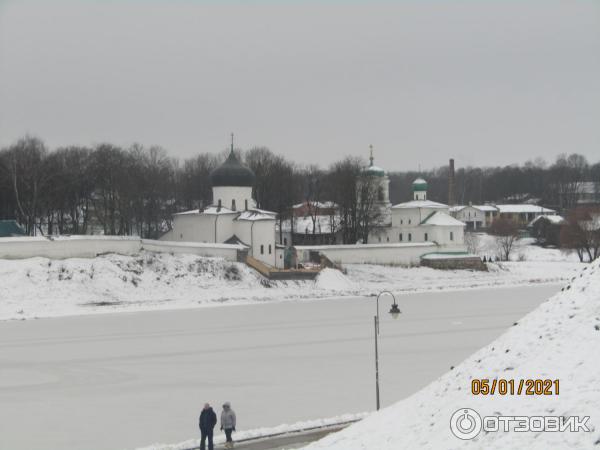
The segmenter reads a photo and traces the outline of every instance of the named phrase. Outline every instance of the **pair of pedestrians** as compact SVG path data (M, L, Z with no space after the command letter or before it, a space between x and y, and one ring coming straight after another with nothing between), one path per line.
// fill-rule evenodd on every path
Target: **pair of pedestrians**
M214 411L210 405L206 402L199 418L199 426L201 433L201 437L200 450L206 450L206 440L208 440L208 450L214 450L213 437L213 430L217 423L217 417ZM225 432L226 438L225 448L229 449L233 448L232 434L235 430L236 424L236 416L229 402L224 402L221 414L221 422L220 429Z

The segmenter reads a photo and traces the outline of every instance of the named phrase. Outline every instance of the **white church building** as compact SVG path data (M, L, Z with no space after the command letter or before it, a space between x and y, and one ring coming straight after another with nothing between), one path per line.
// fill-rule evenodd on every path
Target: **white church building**
M432 201L427 199L427 182L421 178L416 179L412 184L413 194L413 200L391 206L389 202L389 179L386 175L384 170L373 165L373 158L371 154L371 165L364 170L380 178L379 206L382 210L383 223L370 233L368 242L372 244L383 243L413 243L430 242L443 246L455 247L459 250L464 244L464 223L451 216L448 205Z
M257 209L252 193L255 176L251 169L241 164L234 152L233 145L226 161L211 173L211 179L213 195L213 204L203 210L194 210L182 212L174 215L172 229L161 237L161 240L208 243L242 244L248 249L248 255L270 266L276 267L283 264L282 252L276 250L275 235L276 213Z

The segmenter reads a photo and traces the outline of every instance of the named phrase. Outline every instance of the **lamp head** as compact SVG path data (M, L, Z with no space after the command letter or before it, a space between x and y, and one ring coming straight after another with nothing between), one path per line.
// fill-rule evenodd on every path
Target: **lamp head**
M391 308L389 312L392 317L392 318L397 319L398 317L401 313L397 304L395 303L394 303Z

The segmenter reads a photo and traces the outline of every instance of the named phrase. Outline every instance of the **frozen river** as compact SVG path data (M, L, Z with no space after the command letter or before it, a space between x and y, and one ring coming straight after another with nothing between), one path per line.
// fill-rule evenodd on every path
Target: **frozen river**
M238 416L238 429L256 428L374 409L373 317L375 310L375 298L338 299L185 310L111 314L25 321L0 322L0 449L130 449L158 442L173 443L196 437L198 411L206 400L217 406L229 399ZM403 314L395 322L388 316L389 298L383 297L380 347L381 399L384 406L411 394L490 341L556 291L557 285L401 295L398 299Z

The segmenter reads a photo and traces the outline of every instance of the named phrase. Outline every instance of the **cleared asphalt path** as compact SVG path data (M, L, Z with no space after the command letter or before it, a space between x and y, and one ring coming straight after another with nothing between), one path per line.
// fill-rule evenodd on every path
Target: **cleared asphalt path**
M197 417L203 402L211 402L219 413L221 402L229 400L238 415L238 429L251 429L374 409L373 326L375 298L357 298L137 313L125 313L0 323L0 449L87 449L131 449L158 442L175 443L197 436ZM486 344L557 290L557 285L403 295L398 298L403 315L394 322L385 312L390 308L387 299L381 303L382 314L380 347L381 397L384 406L413 393Z

